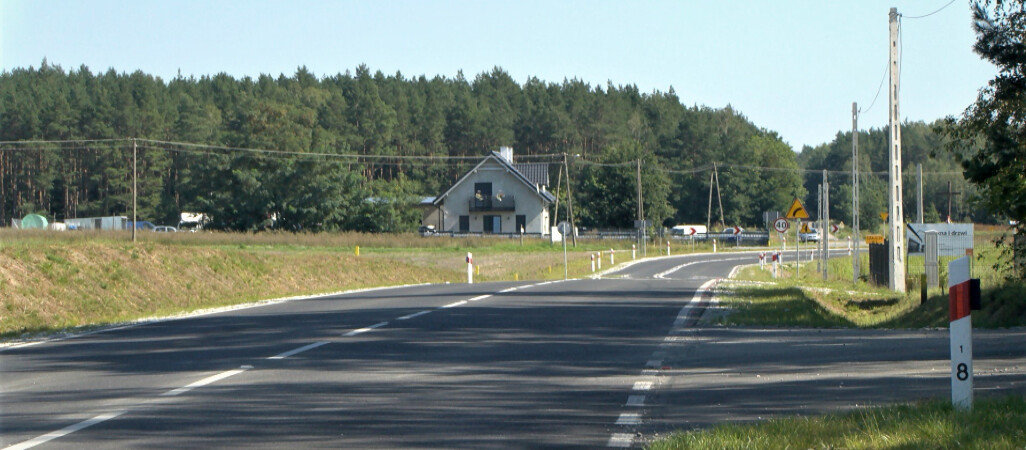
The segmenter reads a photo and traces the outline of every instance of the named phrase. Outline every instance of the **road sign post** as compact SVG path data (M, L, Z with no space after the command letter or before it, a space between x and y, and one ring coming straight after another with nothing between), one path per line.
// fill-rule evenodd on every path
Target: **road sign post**
M783 233L787 231L789 227L789 223L786 218L780 217L775 220L773 224L774 230L779 233Z
M798 233L798 229L801 223L801 219L809 219L810 217L802 202L796 197L789 208L785 217L789 219L797 219L796 234L796 267L795 276L797 280L800 273L800 241Z
M970 257L961 257L949 263L948 271L949 275L950 338L951 372L951 393L952 403L955 408L966 410L972 410L973 397L972 332L970 309Z

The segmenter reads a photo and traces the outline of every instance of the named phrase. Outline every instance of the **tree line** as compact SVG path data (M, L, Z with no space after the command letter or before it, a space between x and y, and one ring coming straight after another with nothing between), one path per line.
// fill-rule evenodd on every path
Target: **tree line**
M292 75L235 78L226 74L165 80L143 73L92 72L85 66L68 71L43 61L39 68L17 69L0 74L0 141L48 141L0 145L0 224L33 212L55 219L131 214L133 151L138 151L139 217L159 223L176 223L180 211L207 212L216 228L245 231L256 229L398 231L414 229L420 213L410 204L443 191L482 157L501 146L513 146L518 160L551 163L550 190L554 191L558 176L570 177L577 223L586 227L631 227L636 216L637 161L641 161L641 180L646 218L656 224L706 223L714 162L724 212L723 225L762 226L762 211L786 209L794 197L810 200L821 169L850 170L850 134L839 133L834 141L796 154L776 133L756 126L732 107L686 106L673 89L642 94L635 85L593 85L572 78L555 84L531 77L521 85L500 68L468 78L386 75L361 65L353 71L319 78L302 66ZM945 159L944 140L931 124L911 123L905 129L906 180L915 162L923 162L926 172L952 172L960 169ZM863 156L858 164L868 171L886 170L886 133L870 129L860 136ZM884 177L869 176L862 189L863 222L886 209ZM850 176L831 177L831 217L846 219L850 210ZM948 179L930 175L927 199L931 219L948 205L939 190ZM971 202L971 189L959 183L962 195L957 217L986 218ZM915 211L913 183L906 182L906 211ZM566 217L566 189L561 187L558 219ZM559 173L565 157L569 174Z

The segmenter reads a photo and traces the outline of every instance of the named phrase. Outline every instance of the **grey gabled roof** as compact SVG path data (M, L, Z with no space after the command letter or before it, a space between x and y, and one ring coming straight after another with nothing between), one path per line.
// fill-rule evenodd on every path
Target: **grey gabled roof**
M446 197L472 173L488 161L489 159L493 159L508 170L516 178L527 186L544 200L550 203L555 202L555 197L543 187L534 182L512 164L501 157L499 153L493 151L472 169L465 174L445 192L434 199L433 204L438 205ZM546 170L546 178L547 176L547 168Z
M548 171L549 167L549 163L515 163L512 165L534 184L537 184L543 186L548 186L549 182L549 175Z

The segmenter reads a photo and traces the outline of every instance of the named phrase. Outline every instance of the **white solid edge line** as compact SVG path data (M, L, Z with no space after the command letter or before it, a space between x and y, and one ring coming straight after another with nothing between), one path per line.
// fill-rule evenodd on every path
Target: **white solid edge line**
M426 311L422 311L404 316L398 318L395 320L408 320L414 318L434 312L431 310L424 310Z
M445 305L440 307L442 309L451 308L461 306L466 304L469 302L466 300L461 300L463 301L459 301Z
M610 438L607 447L614 448L628 448L632 446L634 435L630 433L614 433Z
M389 322L381 322L367 327L354 330L347 333L343 336L349 337L354 336L388 325Z
M230 377L246 371L249 368L241 368L227 371L211 376L207 377L185 386L161 394L162 397L172 396L176 396L199 387L205 386Z
M482 295L468 299L467 302L474 302L486 299L491 297L493 295L489 294L485 294L487 295Z
M277 360L286 358L318 347L325 345L329 343L329 341L320 341L301 347L267 358L271 360Z
M118 410L101 414L94 417L58 430L54 431L24 442L3 448L5 450L17 450L28 449L86 428L117 417L127 412L127 409Z

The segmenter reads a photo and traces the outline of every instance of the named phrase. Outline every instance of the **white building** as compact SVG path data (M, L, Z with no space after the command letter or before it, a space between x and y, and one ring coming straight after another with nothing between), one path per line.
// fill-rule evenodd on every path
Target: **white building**
M425 204L428 208L422 221L422 225L432 225L440 232L500 234L517 234L523 229L525 234L547 235L550 229L549 206L556 198L547 191L548 177L548 163L514 163L512 147L501 147L499 152L492 152L444 193Z

